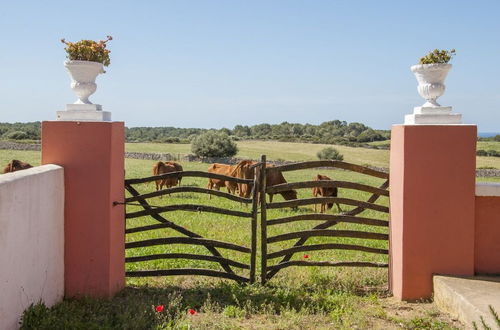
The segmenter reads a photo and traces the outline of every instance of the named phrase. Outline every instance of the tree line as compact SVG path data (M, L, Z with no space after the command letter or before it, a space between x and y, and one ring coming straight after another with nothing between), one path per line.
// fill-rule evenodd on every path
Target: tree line
M41 136L41 122L29 122L27 123L0 123L0 138L4 140L40 140Z
M389 140L391 132L382 130L375 130L361 123L347 123L346 121L334 120L315 125L283 122L279 124L269 124L265 123L251 126L245 125L237 125L232 129L225 128L217 129L201 129L185 128L163 127L139 127L127 128L126 138L128 142L157 142L180 143L189 143L197 136L204 132L211 131L223 133L229 136L234 140L250 140L254 139L263 140L274 140L286 142L302 142L332 144L351 145L360 144L368 142Z
M162 127L135 127L125 128L126 142L187 143L191 143L193 139L203 133L210 131L226 134L233 140L249 140L253 139L264 140L274 140L288 142L303 142L348 145L356 145L374 141L382 141L390 139L390 131L376 130L360 123L335 120L322 123L318 125L283 122L279 124L261 124L249 126L245 125L237 125L232 129L224 128L216 129ZM40 140L40 122L30 122L28 123L0 123L0 138L4 139L25 140Z

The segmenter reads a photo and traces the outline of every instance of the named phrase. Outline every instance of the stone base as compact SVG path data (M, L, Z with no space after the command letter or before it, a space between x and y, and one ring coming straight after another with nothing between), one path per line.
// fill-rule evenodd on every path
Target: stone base
M102 110L102 106L99 104L67 104L66 106L66 110L69 111L73 111L77 110L82 111L100 111Z
M404 124L407 125L458 125L462 124L461 114L432 115L431 115L414 114L405 115L405 120Z
M443 107L429 107L422 106L418 107L414 107L413 115L414 114L426 114L430 115L439 114L443 115L444 114L451 114L452 108L451 106Z
M467 277L441 276L433 276L434 290L434 303L440 311L450 314L454 318L458 319L464 324L466 329L472 328L473 321L479 326L483 319L486 324L494 327L496 322L489 308L490 306L496 311L500 310L500 276L481 276Z
M451 113L453 107L415 107L413 114L405 115L405 125L445 125L450 124L454 125L458 124L462 124L462 114L455 114Z
M60 121L111 121L111 112L107 111L102 111L102 106L98 104L67 104L66 111L57 111L57 120Z

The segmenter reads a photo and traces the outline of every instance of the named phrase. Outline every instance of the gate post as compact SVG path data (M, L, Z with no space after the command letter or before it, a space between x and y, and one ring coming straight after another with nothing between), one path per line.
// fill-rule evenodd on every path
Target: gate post
M259 198L261 209L261 284L265 284L267 280L267 215L266 192L267 179L266 164L266 155L261 155L260 173L259 188L260 190L259 194Z
M475 125L393 125L391 135L390 168L390 198L391 222L390 227L391 267L391 283L394 296L399 299L406 300L426 299L432 296L432 274L474 275L474 212L475 190L475 170L477 129Z
M81 296L100 297L110 297L124 287L125 282L124 217L124 205L113 206L113 201L123 201L124 195L124 122L44 121L42 125L42 164L57 164L64 167L65 195L65 256L65 297Z

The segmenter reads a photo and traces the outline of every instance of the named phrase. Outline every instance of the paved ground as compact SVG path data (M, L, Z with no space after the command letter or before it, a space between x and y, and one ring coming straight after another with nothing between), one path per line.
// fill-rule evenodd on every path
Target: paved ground
M491 311L489 305L500 315L500 276L486 276L464 277L440 276L434 276L434 302L441 311L448 313L454 318L459 319L468 328L473 328L473 322L476 323L479 329L483 328L480 318L482 316L487 325L492 329L499 328Z

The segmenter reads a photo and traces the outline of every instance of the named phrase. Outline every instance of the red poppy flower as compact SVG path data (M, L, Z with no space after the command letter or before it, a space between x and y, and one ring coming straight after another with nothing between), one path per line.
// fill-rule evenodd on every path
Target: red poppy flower
M188 309L188 313L192 315L195 315L197 312L193 309Z
M157 305L155 309L156 311L157 312L162 312L164 310L164 306L162 305L158 305L158 307Z
M309 255L308 254L304 254L303 258L306 259L310 258L309 257Z

